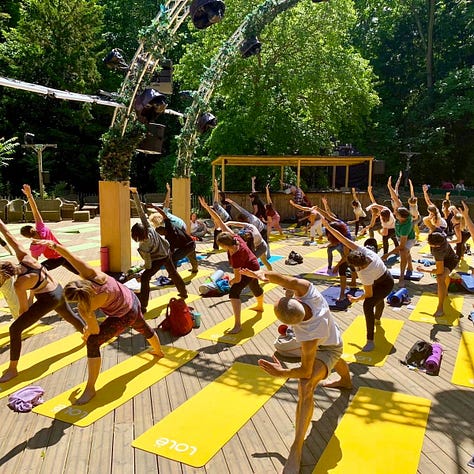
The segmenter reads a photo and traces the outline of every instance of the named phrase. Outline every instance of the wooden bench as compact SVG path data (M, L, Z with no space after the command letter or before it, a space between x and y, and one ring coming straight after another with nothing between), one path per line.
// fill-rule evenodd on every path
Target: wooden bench
M75 201L67 200L63 198L58 198L60 199L62 203L61 210L61 215L62 219L72 219L75 211L79 210L80 207L77 201Z
M73 221L80 222L89 222L90 218L90 212L87 210L75 210L73 214Z
M38 209L44 221L57 222L62 221L61 214L61 209L62 203L60 199L42 199L35 200ZM29 203L26 203L25 210L25 214L24 218L26 222L34 222L34 218Z
M80 210L89 211L90 213L90 217L95 217L95 216L100 214L99 199L100 198L96 195L92 195L88 196L83 197L83 205Z

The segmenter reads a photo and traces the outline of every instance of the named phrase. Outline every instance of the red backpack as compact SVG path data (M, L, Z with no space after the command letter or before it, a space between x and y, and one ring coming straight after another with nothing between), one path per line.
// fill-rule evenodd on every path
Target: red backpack
M165 319L158 327L166 331L170 331L173 336L178 337L188 334L192 330L194 322L189 308L184 299L177 299L173 297L169 302L166 311L166 315Z

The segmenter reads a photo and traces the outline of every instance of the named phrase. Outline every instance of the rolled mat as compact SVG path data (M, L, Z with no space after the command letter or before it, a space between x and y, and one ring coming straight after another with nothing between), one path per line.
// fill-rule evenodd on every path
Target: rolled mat
M432 354L425 360L424 365L427 373L431 375L437 375L439 372L442 356L443 350L441 345L437 343L432 343Z

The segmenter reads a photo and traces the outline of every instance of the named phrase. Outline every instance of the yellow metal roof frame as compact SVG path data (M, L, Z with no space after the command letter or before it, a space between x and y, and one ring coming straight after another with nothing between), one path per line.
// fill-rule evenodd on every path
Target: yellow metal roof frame
M332 166L334 168L341 166L346 167L345 184L348 188L349 176L349 166L369 162L369 171L368 184L371 185L372 178L374 156L297 156L293 155L283 156L273 156L223 155L215 159L212 163L212 177L214 182L216 175L216 166L221 166L221 188L225 192L225 166L245 166L249 167L254 166L281 167L281 179L283 182L284 170L285 166L297 167L297 181L296 185L300 186L300 175L301 167L313 166L324 167ZM333 172L333 180L332 187L335 188L335 172Z

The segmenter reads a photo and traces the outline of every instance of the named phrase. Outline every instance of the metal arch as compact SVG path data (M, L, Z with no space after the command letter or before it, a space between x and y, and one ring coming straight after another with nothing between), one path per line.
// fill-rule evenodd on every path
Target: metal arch
M211 62L211 66L207 70L194 97L193 104L189 107L184 126L178 138L178 152L175 170L176 177L190 177L192 159L197 140L196 125L199 117L205 110L216 86L220 81L225 70L236 56L239 47L248 35L255 35L275 19L277 15L295 6L301 0L267 0L252 11L224 44ZM270 8L265 9L266 5Z
M118 121L121 126L123 136L126 130L127 124L130 118L135 98L139 90L146 75L152 75L158 64L160 58L162 58L165 50L165 45L160 43L155 44L150 51L145 51L145 40L142 39L136 51L120 90L119 96L123 98L127 91L132 91L129 102L125 110L115 110L112 120L111 127ZM167 29L170 34L175 34L188 15L189 11L188 3L192 0L168 0L165 4L160 7L160 10L152 22L152 26L154 25L167 23Z

